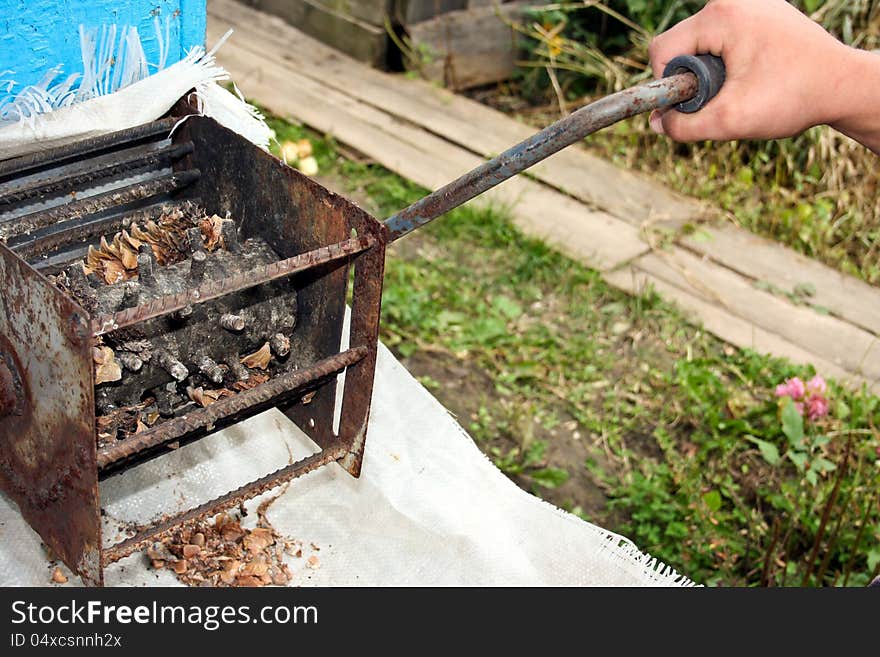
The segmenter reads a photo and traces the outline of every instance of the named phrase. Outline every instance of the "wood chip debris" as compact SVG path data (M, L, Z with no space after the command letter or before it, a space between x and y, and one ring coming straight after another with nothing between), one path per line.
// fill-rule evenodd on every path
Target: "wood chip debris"
M63 584L68 582L68 579L61 569L60 567L56 567L52 574L52 581L56 583Z
M204 408L215 402L222 397L233 396L234 392L225 388L217 389L205 389L202 387L195 388L187 387L187 393L190 399Z
M110 347L105 346L93 347L93 360L95 364L95 375L96 385L101 383L119 381L122 377L122 369L120 365L116 360L114 352Z
M248 368L266 370L268 367L271 360L271 352L270 343L266 342L259 350L251 354L241 358L241 363Z
M170 538L147 549L145 554L152 569L166 569L174 573L180 582L190 586L259 587L271 585L284 586L290 583L293 575L284 560L285 555L302 556L301 543L283 538L265 519L265 514L259 514L257 526L253 528L243 528L239 519L228 513L219 513L212 521L201 521L192 526L179 529ZM311 557L306 564L311 568L318 568L317 557ZM317 559L313 565L311 558Z
M155 399L149 396L141 403L133 406L118 408L96 417L97 443L99 448L114 443L121 435L123 438L143 432L155 424L159 417L158 413L152 410Z

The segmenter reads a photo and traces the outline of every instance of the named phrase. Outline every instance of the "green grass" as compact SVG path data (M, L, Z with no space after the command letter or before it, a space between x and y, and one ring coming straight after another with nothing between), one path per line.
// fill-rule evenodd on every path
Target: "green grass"
M436 368L421 377L435 395L456 412L479 446L517 483L607 528L630 537L639 546L702 583L745 585L866 585L880 568L880 451L878 398L831 384L832 415L825 423L795 427L790 417L784 422L773 389L788 376L812 376L812 370L727 346L685 320L678 311L651 292L632 298L606 286L599 275L517 231L502 210L464 207L422 229L388 256L383 302L381 339L406 362L454 363L470 373L462 379L443 378ZM344 160L330 142L311 135L322 171L343 180L349 192L368 197L375 216L386 216L421 196L425 191L378 166ZM585 476L599 485L607 502L587 509L565 499ZM271 120L280 140L300 137L306 131L277 120ZM561 447L576 437L585 456L574 462ZM478 399L463 399L458 389L479 384Z

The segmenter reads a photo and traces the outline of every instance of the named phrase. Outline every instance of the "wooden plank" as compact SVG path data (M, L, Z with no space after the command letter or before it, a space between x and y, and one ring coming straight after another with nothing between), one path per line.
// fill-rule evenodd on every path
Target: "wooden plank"
M833 363L840 368L863 376L872 381L880 380L880 345L876 336L860 328L832 316L820 314L809 308L795 305L786 300L759 289L749 279L679 247L674 247L668 251L651 253L642 258L634 265L637 269L666 282L782 338L817 356Z
M429 19L435 16L452 11L464 9L468 6L467 0L399 0L396 4L396 16L404 25L408 25Z
M303 74L372 106L383 108L483 157L491 157L533 134L534 129L481 104L422 81L385 73L361 66L331 48L312 39L274 17L248 8L232 0L211 0L208 7L209 21L235 27L238 32L232 39L265 57L281 58ZM590 154L583 147L571 146L529 170L530 175L562 192L638 226L649 222L675 226L698 219L705 213L701 205L674 193L653 181L623 169Z
M373 25L320 4L319 0L260 0L261 10L278 16L304 32L350 56L356 60L375 66L384 66L387 52L387 44L388 38L384 28ZM300 47L298 41L288 45L293 48ZM252 12L249 8L241 7Z
M384 29L385 18L393 12L393 0L313 0L317 3L335 12L367 23L374 26Z
M519 2L504 5L481 7L445 13L425 21L408 25L407 32L414 51L422 56L415 66L416 70L429 81L442 83L448 89L461 90L509 79L517 69L515 63L519 46L518 34L508 25L509 21L519 19L524 5Z
M425 187L434 189L481 163L481 158L425 131L319 83L274 61L255 54L230 40L218 53L218 60L233 76L241 88L274 112L297 119L373 157L381 164ZM568 255L600 270L613 268L645 252L648 247L640 238L636 228L606 213L590 209L575 200L522 177L517 177L506 182L480 197L477 201L507 207L511 211L514 221L525 233L543 239ZM211 23L208 30L212 38L222 33L223 25Z
M731 225L706 227L696 235L683 239L682 244L692 251L705 256L753 280L768 282L791 293L797 285L809 284L815 288L815 294L809 301L876 335L880 335L880 290L854 277L840 272L777 243Z
M665 299L673 302L695 323L721 339L737 347L788 359L794 363L814 366L817 372L852 386L859 387L866 382L874 393L880 392L880 385L872 385L863 377L854 374L834 363L805 349L778 335L762 328L658 277L641 270L636 260L631 266L606 274L604 278L611 285L631 295L643 294L650 286Z

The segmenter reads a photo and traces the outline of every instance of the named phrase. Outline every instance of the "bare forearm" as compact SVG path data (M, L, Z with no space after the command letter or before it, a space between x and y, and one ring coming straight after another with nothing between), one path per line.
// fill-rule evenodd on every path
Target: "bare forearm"
M847 49L839 74L834 82L829 85L829 91L831 111L827 123L841 132L865 145L876 153L880 154L880 55L872 52L853 49Z

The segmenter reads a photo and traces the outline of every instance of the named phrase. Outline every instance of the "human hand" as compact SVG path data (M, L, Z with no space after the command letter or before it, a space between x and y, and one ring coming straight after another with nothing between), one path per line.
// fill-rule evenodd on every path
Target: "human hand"
M655 76L661 77L667 63L677 55L710 53L722 57L726 64L727 79L720 93L703 109L693 115L675 111L655 112L651 118L651 128L678 141L784 138L796 135L810 127L825 123L831 124L877 150L880 146L880 119L876 118L876 98L868 97L867 82L876 89L880 81L880 57L847 47L785 0L712 0L703 10L655 38L648 49Z

